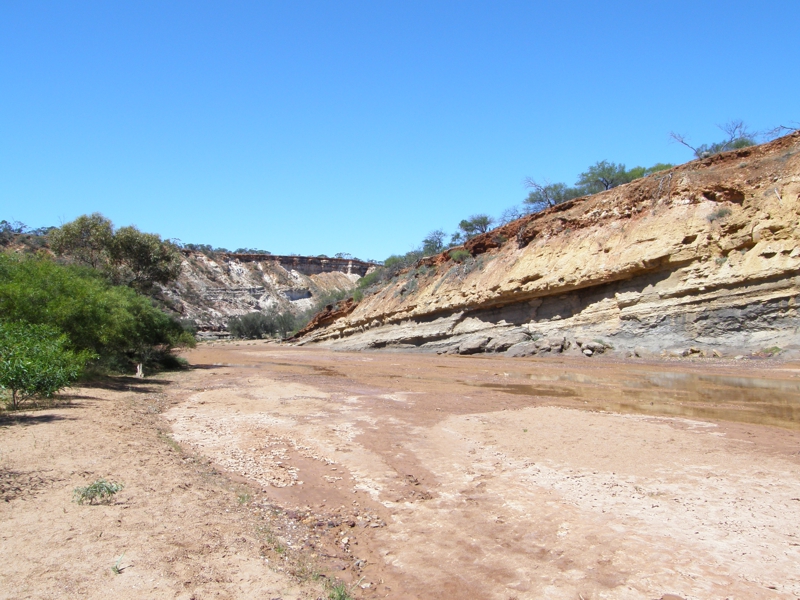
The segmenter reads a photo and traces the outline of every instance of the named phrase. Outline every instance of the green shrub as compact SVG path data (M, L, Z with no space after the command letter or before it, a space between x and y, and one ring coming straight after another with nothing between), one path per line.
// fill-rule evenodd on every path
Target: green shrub
M90 352L98 357L98 365L104 368L128 371L137 363L157 365L176 346L191 346L195 344L194 336L183 328L179 322L160 310L151 299L128 287L110 285L100 273L90 268L58 264L46 258L34 257L20 257L6 253L0 255L0 320L51 326L67 336L69 350Z
M342 583L338 583L331 588L329 595L329 600L353 600L346 586Z
M116 493L123 489L124 485L120 483L105 481L107 480L101 478L88 486L75 488L74 493L74 501L79 504L83 504L88 501L91 504L103 502L109 502Z
M470 258L471 256L470 252L465 249L458 249L450 251L449 255L451 259L457 262L461 263Z
M233 337L244 339L259 339L274 336L277 332L277 326L274 314L268 314L256 312L232 318L228 321L228 330Z
M0 323L0 388L10 391L10 404L12 409L17 410L25 400L36 397L51 397L57 392L77 380L92 355L86 351L75 353L66 348L68 342L67 337L48 325L32 325L24 323Z

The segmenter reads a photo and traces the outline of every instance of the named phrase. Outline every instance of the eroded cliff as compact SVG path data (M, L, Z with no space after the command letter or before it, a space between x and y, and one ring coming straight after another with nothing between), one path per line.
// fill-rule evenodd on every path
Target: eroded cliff
M797 347L800 250L800 132L770 143L697 160L608 191L572 201L506 225L467 242L471 257L458 264L447 253L425 260L378 292L319 321L319 327L305 332L299 343L315 342L342 349L399 348L458 353L499 352L527 355L545 352L576 351L589 355L609 350L722 352Z
M298 314L309 309L321 298L334 292L348 291L354 288L358 280L375 265L355 260L317 257L283 256L256 254L218 254L211 256L196 252L185 252L179 280L162 291L172 308L184 318L193 320L201 332L217 332L225 330L229 318L251 312L270 310Z

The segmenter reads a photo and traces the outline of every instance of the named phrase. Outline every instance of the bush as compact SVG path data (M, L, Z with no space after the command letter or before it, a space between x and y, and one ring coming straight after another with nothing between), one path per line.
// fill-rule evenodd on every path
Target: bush
M69 349L79 352L85 350L98 357L99 365L108 369L131 370L133 363L157 364L176 346L193 346L195 342L192 334L184 330L180 323L157 308L150 299L127 287L110 285L97 270L72 265L61 265L44 258L22 258L7 254L0 254L0 314L5 321L51 326L67 336Z
M274 336L277 331L277 327L275 321L274 316L259 312L255 312L230 319L228 323L228 330L233 337L244 339L259 339Z
M470 252L465 249L458 249L451 251L449 255L451 259L457 262L461 263L470 258L471 256Z
M99 479L88 486L75 488L74 493L74 501L79 504L83 504L88 501L91 504L110 501L114 495L124 488L124 484L106 481L105 479Z
M33 325L22 323L0 323L0 388L10 391L10 403L13 410L19 409L24 401L36 397L50 398L57 392L77 380L91 354L85 351L77 353L67 350L67 337L48 325Z

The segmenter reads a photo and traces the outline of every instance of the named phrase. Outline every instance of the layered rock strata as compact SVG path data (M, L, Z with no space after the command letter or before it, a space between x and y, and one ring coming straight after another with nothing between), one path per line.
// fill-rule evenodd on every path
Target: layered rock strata
M172 308L184 318L193 320L201 332L224 332L229 318L253 312L272 310L297 314L309 309L321 298L335 292L352 290L362 276L375 266L370 263L346 259L329 259L314 257L264 255L260 254L218 254L211 256L195 252L185 252L180 276L176 283L162 290Z
M341 349L396 348L458 353L507 352L516 356L567 351L591 355L611 351L716 354L798 346L800 279L800 131L770 143L697 160L601 193L572 201L506 225L467 242L470 257L457 263L448 252L425 260L377 292L306 332L299 343L318 343Z

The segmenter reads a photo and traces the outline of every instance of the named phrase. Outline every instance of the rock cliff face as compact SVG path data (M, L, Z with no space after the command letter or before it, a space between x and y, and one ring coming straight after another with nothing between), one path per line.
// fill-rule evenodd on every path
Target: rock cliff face
M708 353L797 347L800 322L796 306L800 292L800 132L771 143L698 160L589 197L581 198L524 218L469 241L466 247L472 256L458 264L447 253L425 260L377 293L341 310L335 319L322 320L319 328L305 333L299 343L315 342L342 349L401 348L457 353L504 352L520 355L567 351L589 355L609 351Z
M200 253L186 252L184 258L181 275L176 283L164 289L163 293L174 309L184 318L194 320L200 331L223 331L229 318L247 313L272 309L282 312L288 311L297 314L311 308L319 298L334 292L352 290L356 282L375 265L356 260L293 256L281 256L257 254L217 254L212 257Z

